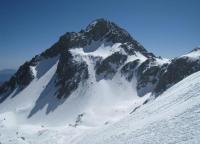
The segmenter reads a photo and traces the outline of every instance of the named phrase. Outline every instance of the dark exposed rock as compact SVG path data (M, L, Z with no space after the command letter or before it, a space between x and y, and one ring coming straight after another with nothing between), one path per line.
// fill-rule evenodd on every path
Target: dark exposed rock
M118 70L120 66L122 66L127 59L127 55L122 54L119 52L115 52L115 53L105 59L99 64L98 65L97 67L96 65L96 78L97 80L106 79L112 79L115 74Z
M140 61L138 58L137 60L129 62L122 67L121 72L122 75L125 76L128 81L131 81L135 73L137 67Z
M6 96L4 95L5 98L7 96L18 86L19 90L18 88L19 91L26 87L33 79L34 77L30 67L32 66L36 66L37 65L39 61L43 59L43 57L39 55L34 56L31 60L26 62L22 65L19 68L15 74L7 81L0 86L0 95L7 92Z
M167 67L166 71L161 75L158 83L155 89L155 93L158 95L171 86L180 81L191 74L200 70L200 59L196 60L191 60L187 57L180 57L182 58L177 58L173 60L172 61Z
M98 19L96 20L90 24L89 25L86 29L85 35L89 38L93 38L91 39L95 41L102 40L103 40L104 36L111 31L112 27L112 23L103 19Z
M70 38L70 33L66 33L65 35L61 36L58 42L57 42L51 47L42 53L41 56L43 56L45 58L54 57L61 53L64 49L68 49L69 48Z
M15 85L17 85L17 84L23 87L27 86L32 80L34 78L32 72L30 68L30 64L28 62L26 63L20 67L16 74L15 74L14 78L16 81ZM14 85L13 86L14 88Z
M34 78L32 72L30 68L30 62L27 62L25 63L21 66L20 67L18 71L14 74L15 75L11 77L9 81L5 82L0 88L0 94L5 93L5 92L14 90L16 87L17 86L21 88L21 89L27 86L32 80Z
M63 52L62 52L59 63L58 62L57 72L56 72L58 76L58 80L56 85L59 86L58 93L58 98L64 97L68 97L78 86L80 82L85 80L89 77L88 74L88 67L86 63L84 62L78 62L74 60L73 61L73 57L67 50Z
M156 59L148 59L140 65L137 72L137 87L138 95L141 96L142 96L149 92L152 92L156 86L159 80L160 76L163 71L164 68L165 70L166 64L161 66L157 64L156 63Z
M155 55L154 54L149 52L140 44L135 40L133 39L132 41L128 42L122 44L121 46L128 55L135 55L137 51L138 52L139 52L148 58L155 58Z
M140 108L142 106L138 106L134 108L129 114L133 114L136 110Z
M123 43L131 41L133 41L133 39L127 31L121 28L114 23L101 18L92 22L86 29L85 34L88 38L93 40L96 41L101 40L99 41L106 40L108 42L119 43Z
M25 141L25 137L21 136L23 137L20 137L21 139Z
M195 52L200 51L200 47L197 47L195 48L190 52Z

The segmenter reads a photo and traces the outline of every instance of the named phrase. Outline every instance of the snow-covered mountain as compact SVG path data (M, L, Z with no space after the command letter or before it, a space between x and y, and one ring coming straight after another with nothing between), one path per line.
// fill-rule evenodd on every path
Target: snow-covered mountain
M166 123L162 122L165 118L174 119L173 124L179 121L179 115L200 102L195 101L198 94L198 80L191 81L194 77L198 77L199 72L185 79L188 76L200 70L200 51L198 48L187 54L171 60L159 57L147 51L141 44L131 37L129 33L114 23L104 19L97 19L88 25L85 29L78 32L68 32L60 37L59 41L47 50L24 63L9 81L0 86L0 142L7 143L55 143L61 144L66 143L129 143L139 143L139 138L141 143L152 143L147 138L155 138L159 132L164 134L168 129L161 131ZM191 107L183 107L180 111L172 112L176 109L187 103L187 99L192 101ZM167 140L167 135L163 134L157 142L163 139ZM159 127L151 126L153 122L158 122ZM179 136L177 132L177 137L185 136L186 132ZM195 139L198 131L195 131L194 135ZM156 134L152 136L148 134ZM195 121L197 125L200 124Z

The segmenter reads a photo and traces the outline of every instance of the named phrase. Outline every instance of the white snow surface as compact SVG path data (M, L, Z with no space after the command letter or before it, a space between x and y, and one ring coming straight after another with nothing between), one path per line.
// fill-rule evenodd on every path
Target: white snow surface
M11 144L15 143L20 144L24 143L25 144L73 144L127 144L134 143L141 144L145 143L149 144L154 143L179 143L184 144L189 143L198 144L200 141L200 102L199 95L200 97L200 72L198 72L186 78L169 89L156 99L142 106L131 114L128 114L121 119L114 123L107 123L101 126L95 127L86 125L82 125L75 127L67 125L59 126L55 126L23 124L18 125L16 118L17 116L12 112L1 113L0 118L0 139L1 143Z
M73 92L67 99L58 100L55 95L56 89L55 85L57 64L58 64L58 57L46 59L44 59L35 66L31 66L30 68L35 79L24 89L18 93L19 88L17 88L12 93L0 106L0 142L7 143L12 143L16 140L16 143L40 143L36 140L44 133L49 132L57 139L59 138L54 132L68 133L68 131L74 131L74 137L79 134L79 131L91 130L115 123L129 114L133 108L137 107L143 103L149 96L146 96L141 98L137 96L136 89L136 80L129 82L122 77L120 71L114 76L112 80L107 80L103 79L99 81L96 81L95 72L95 59L101 58L105 58L116 52L124 53L123 49L120 47L120 43L113 44L109 43L92 42L91 45L83 48L74 48L70 50L76 61L84 61L88 64L89 74L89 78L87 81L80 83L78 89ZM127 61L138 59L142 61L146 59L142 54L137 53L137 55L131 57ZM55 143L60 142L56 140L55 142L46 138L40 142L43 143ZM62 137L66 138L63 133ZM1 133L1 132L5 131L5 134ZM19 132L22 135L19 137ZM32 140L26 140L27 138ZM63 141L59 143L65 143Z
M180 56L184 58L186 57L190 59L188 60L194 61L198 60L200 57L200 48L199 48L195 50L194 50L191 52L187 54Z
M98 130L92 133L87 134L77 142L80 144L93 144L91 143L100 144L106 144L104 143L113 144L124 144L135 143L140 144L147 143L151 144L152 143L181 143L185 144L192 143L196 144L200 143L200 120L199 122L200 116L200 71L186 78L169 89L156 99L140 107L137 111L112 125Z
M97 43L93 43L91 47L70 49L70 51L77 61L83 60L88 64L89 74L89 79L79 85L78 89L71 94L69 98L59 100L53 95L56 91L54 84L56 77L56 70L58 62L58 57L41 61L36 67L31 67L35 79L25 89L18 93L16 89L4 102L0 104L0 143L5 144L96 144L110 144L155 143L200 143L200 125L200 99L198 98L200 93L200 71L186 78L166 91L166 92L154 100L150 93L141 98L137 96L135 78L130 83L122 77L120 71L115 75L112 80L104 80L96 81L94 68L95 64L95 59L99 57L105 58L117 51L124 52L120 47L121 43L115 44L101 44ZM140 53L136 53L135 55L129 56L126 63L138 59L143 62L147 58ZM153 99L148 103L143 105L144 101L148 99ZM37 111L29 116L35 107ZM162 64L162 59L158 63Z
M83 48L74 48L70 50L71 53L77 55L86 56L91 55L89 56L100 57L105 58L116 52L122 51L122 49L120 47L121 43L116 43L114 44L105 42L97 41L91 41L93 42L89 45Z

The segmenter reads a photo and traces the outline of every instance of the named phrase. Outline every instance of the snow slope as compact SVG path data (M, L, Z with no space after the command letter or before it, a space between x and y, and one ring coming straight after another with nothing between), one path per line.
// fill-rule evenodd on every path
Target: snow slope
M36 67L30 67L35 78L27 87L18 93L17 92L18 87L4 102L0 104L0 113L11 112L18 117L18 123L38 124L43 124L53 126L63 125L66 124L75 125L79 115L83 115L83 120L82 125L91 126L95 126L104 125L104 123L115 122L127 115L132 108L142 104L148 97L143 97L141 98L137 96L136 85L136 80L128 81L123 77L121 75L120 70L116 73L112 80L103 79L99 81L96 81L95 68L95 59L101 57L105 58L118 51L123 52L120 46L120 43L112 44L104 44L99 45L94 42L87 50L80 48L75 48L70 51L77 62L84 61L87 63L89 72L89 79L85 82L80 83L79 87L71 94L69 98L57 99L56 94L56 88L54 82L56 79L56 70L58 62L58 57L46 59L42 60ZM125 64L136 59L143 61L147 58L138 52L136 55L129 56Z
M92 133L82 138L78 143L85 144L95 143L102 144L108 143L111 144L119 143L117 144L142 143L178 143L194 143L198 144L200 141L200 120L200 98L199 100L200 92L200 72L198 72L186 78L169 89L156 99L144 105L131 115L116 123L105 128Z
M103 79L100 81L96 81L95 74L95 59L101 57L105 58L117 51L124 52L120 47L121 43L112 45L108 44L95 45L84 51L80 48L75 48L70 51L74 57L75 62L83 60L87 63L89 72L89 78L87 81L80 84L77 90L72 93L69 98L57 99L56 94L55 96L56 88L54 82L56 79L56 70L58 63L58 57L44 59L35 66L31 66L30 68L34 77L33 81L24 89L19 92L17 87L12 93L4 102L0 104L0 142L7 143L13 143L14 141L20 143L30 143L26 139L30 139L31 143L58 143L57 139L60 137L66 138L68 132L74 131L70 138L75 137L82 131L99 128L106 125L114 123L118 121L130 113L134 107L141 105L149 96L146 96L141 98L137 96L136 89L136 80L128 81L122 77L120 71L110 80ZM138 54L129 58L126 63L136 59L143 61L146 59L142 54L138 53ZM42 134L47 132L48 136L43 139L39 142L38 139ZM50 137L56 140L49 140L49 135L53 136ZM65 143L63 141L59 143Z
M200 56L200 48L198 47L196 48L192 51L186 54L181 56L183 58L189 58L189 60L194 61L199 60Z
M36 101L50 81L53 77L56 70L57 64L58 63L57 58L52 58L54 59L50 59L44 60L37 65L36 67L31 67L31 69L35 78L27 87L18 93L18 88L12 92L8 99L4 102L0 104L0 113L4 113L8 112L14 114L12 115L16 115L17 122L19 123L23 123L27 121L27 117L31 110L33 108ZM40 74L37 70L40 69ZM42 72L43 70L43 73L41 73ZM42 64L42 68L41 66Z
M36 144L81 144L103 144L107 143L110 144L149 143L192 143L196 144L200 142L200 109L200 101L199 97L200 93L200 72L197 72L181 81L169 89L156 99L151 101L137 109L136 111L131 114L125 115L124 118L113 123L108 122L100 126L94 126L83 124L76 127L68 125L68 124L60 126L52 126L37 124L17 124L16 115L12 112L5 112L0 115L0 139L1 143L11 144L15 143L20 144L27 144L31 143ZM126 107L127 103L123 103L120 105ZM131 108L127 111L131 112Z

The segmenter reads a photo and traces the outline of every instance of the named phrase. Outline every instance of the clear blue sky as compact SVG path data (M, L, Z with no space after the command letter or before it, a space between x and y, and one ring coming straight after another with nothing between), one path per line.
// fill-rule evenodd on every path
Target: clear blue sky
M115 22L126 30L148 50L158 55L165 57L176 57L189 51L200 44L200 0L0 0L0 69L9 68L16 68L25 61L30 59L35 55L50 47L54 43L56 42L61 35L68 31L78 31L88 25L93 20L97 18L105 18Z

